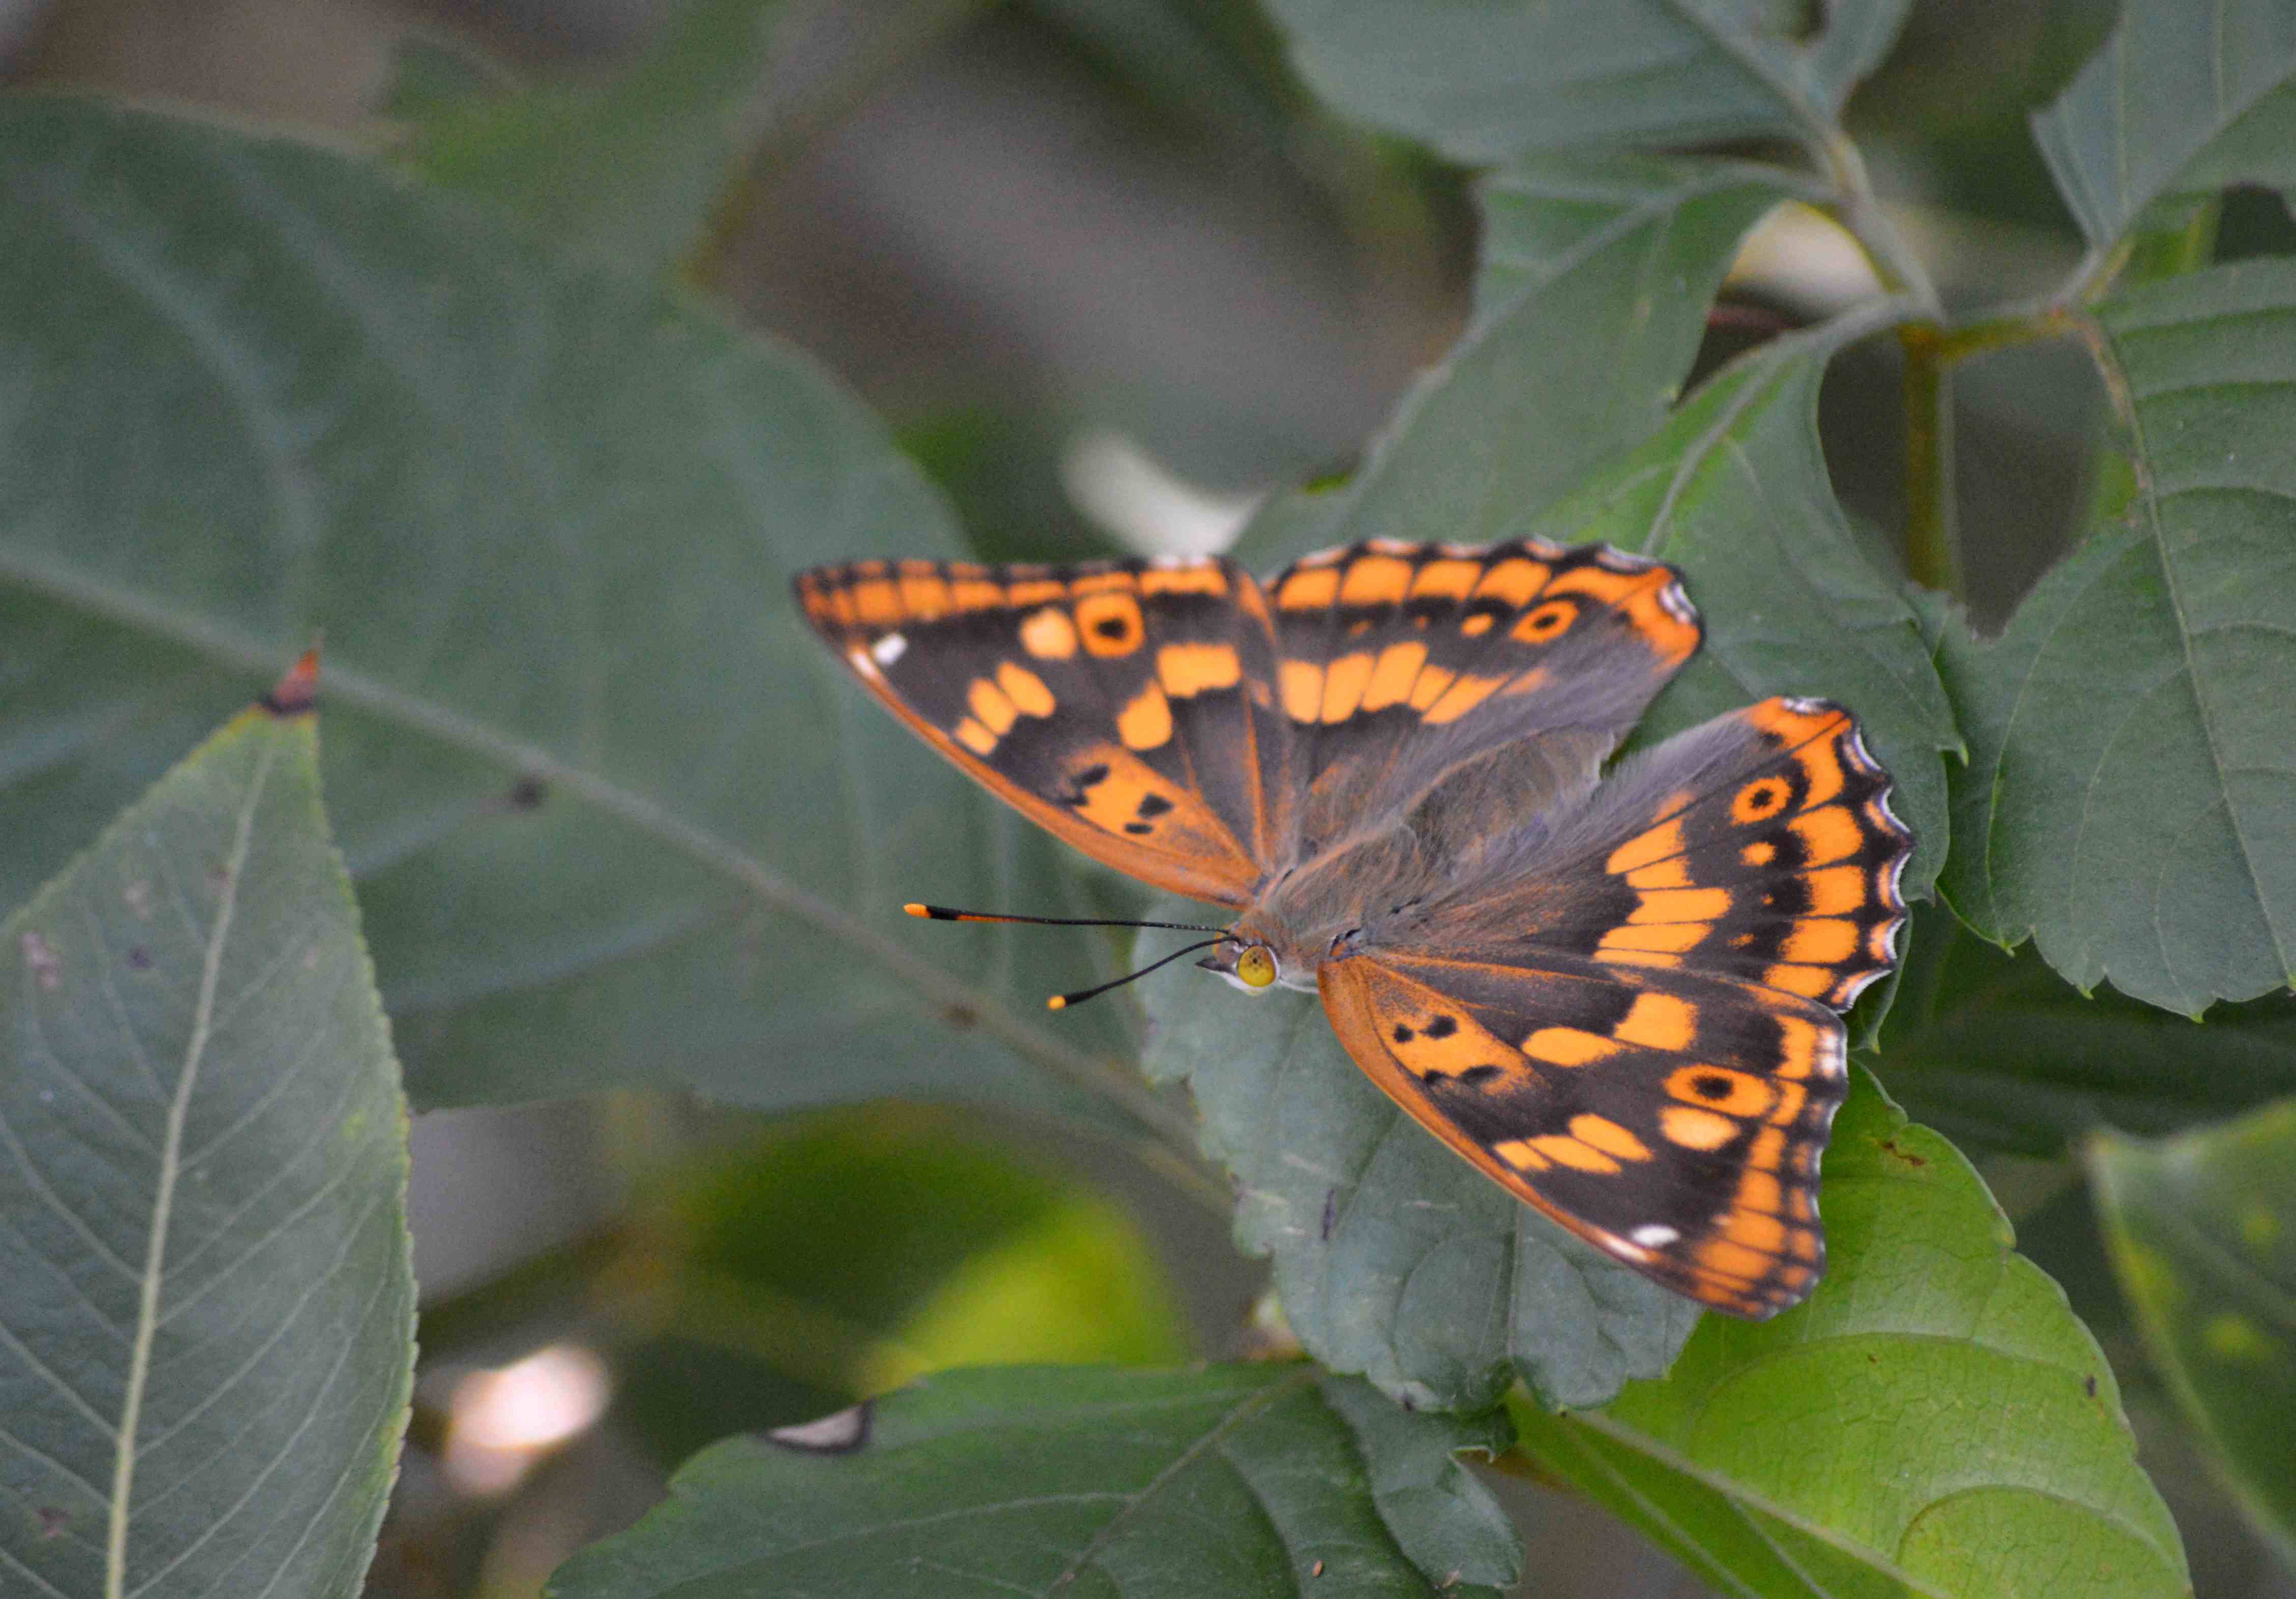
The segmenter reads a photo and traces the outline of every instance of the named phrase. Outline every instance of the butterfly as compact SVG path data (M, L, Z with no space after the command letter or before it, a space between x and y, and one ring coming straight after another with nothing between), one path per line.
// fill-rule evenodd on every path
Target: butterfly
M1200 963L1251 993L1279 985L1316 992L1347 1052L1408 1115L1510 1192L1632 1268L1708 1306L1761 1318L1805 1298L1824 1268L1817 1168L1846 1078L1843 1009L1893 965L1913 835L1889 809L1890 782L1847 709L1821 698L1771 697L1604 767L1653 697L1702 646L1702 623L1674 568L1597 544L1564 548L1535 540L1477 547L1376 540L1306 556L1264 583L1225 557L1136 559L1051 566L864 559L807 571L793 584L802 614L873 694L947 759L1058 837L1144 882L1236 911Z

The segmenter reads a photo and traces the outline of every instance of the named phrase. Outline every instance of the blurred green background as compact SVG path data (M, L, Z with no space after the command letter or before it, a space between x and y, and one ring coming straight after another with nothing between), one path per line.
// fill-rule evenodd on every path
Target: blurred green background
M1441 355L1465 320L1476 233L1465 173L1331 117L1300 87L1265 17L1234 0L822 0L772 9L771 60L742 120L765 136L734 181L701 278L752 326L807 349L860 393L947 492L979 548L1011 558L1226 543L1260 494L1350 464L1416 370ZM678 1459L727 1430L804 1420L932 1366L1000 1358L1168 1362L1249 1348L1261 1273L1229 1246L1222 1222L1127 1157L1042 1125L897 1105L769 1124L668 1099L616 1094L579 1102L429 1115L416 1124L411 1214L425 1308L414 1432L369 1592L406 1598L530 1595L565 1554L643 1512ZM418 103L501 77L578 87L648 59L677 8L659 0L0 0L0 69L14 87L70 84L213 108L389 149ZM1896 53L1852 102L1849 119L1895 216L1955 304L2009 301L2055 283L2081 253L2024 124L2104 37L2111 0L1919 0ZM2090 449L2104 400L2079 349L2038 344L1970 360L1956 374L1961 521L1974 619L1996 626L2117 482ZM2200 1593L2218 1599L2296 1595L2211 1483L2136 1348L2077 1177L2065 1164L1997 1156L1983 1163L2030 1253L2062 1283L2112 1356L2151 1470L2182 1524ZM1823 315L1866 292L1838 236L1784 218L1751 243L1701 358L1702 371L1779 326ZM1540 1595L1664 1595L1703 1591L1641 1540L1577 1502L1512 1481ZM1896 526L1900 428L1893 350L1874 341L1836 365L1824 397L1829 459L1844 504L1872 528ZM2277 201L2234 194L2217 222L2218 256L2296 249Z

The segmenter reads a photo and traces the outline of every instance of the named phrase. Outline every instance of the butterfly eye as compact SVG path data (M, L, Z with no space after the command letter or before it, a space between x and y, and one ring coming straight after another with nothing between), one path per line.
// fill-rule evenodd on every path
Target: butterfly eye
M1254 988L1265 988L1275 981L1276 974L1275 962L1269 950L1260 946L1252 946L1243 951L1237 959L1234 974L1242 982Z

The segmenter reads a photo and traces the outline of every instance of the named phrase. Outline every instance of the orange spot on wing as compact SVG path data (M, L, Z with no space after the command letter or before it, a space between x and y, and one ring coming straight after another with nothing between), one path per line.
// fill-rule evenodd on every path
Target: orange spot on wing
M1767 1273L1772 1257L1722 1236L1717 1236L1707 1240L1698 1250L1700 1264L1704 1270L1716 1275L1736 1279L1750 1285Z
M1604 935L1598 946L1598 954L1603 952L1648 952L1678 953L1696 947L1710 929L1709 924L1702 922L1670 922L1651 925L1631 924L1616 927Z
M1800 1082L1783 1078L1775 1081L1771 1085L1776 1095L1776 1103L1767 1118L1771 1123L1781 1126L1792 1125L1799 1117L1807 1101L1807 1091Z
M1741 1207L1734 1207L1726 1215L1722 1233L1732 1242L1767 1256L1775 1256L1782 1252L1786 1238L1786 1229L1783 1221L1775 1216Z
M1708 923L1723 916L1730 910L1732 895L1728 889L1712 887L1646 891L1641 896L1640 903L1628 917L1629 924L1657 924L1693 921Z
M1819 916L1836 916L1854 911L1868 903L1869 888L1866 871L1855 866L1838 866L1803 874L1803 881L1808 895L1808 912Z
M1684 853L1682 828L1678 821L1669 820L1648 830L1615 849L1605 861L1605 870L1611 875L1621 875L1659 861L1680 855Z
M903 614L898 595L892 582L882 579L857 583L852 589L856 609L862 622L873 626L888 624L901 620Z
M1297 571L1284 581L1278 590L1276 602L1279 608L1287 611L1318 609L1329 606L1339 593L1341 574L1333 567Z
M1456 721L1487 699L1506 680L1503 678L1461 674L1441 696L1425 709L1423 715L1427 723L1439 725Z
M1075 607L1077 626L1087 653L1099 657L1113 657L1129 654L1139 647L1144 638L1144 625L1138 602L1128 592L1092 593L1078 600Z
M928 622L937 620L954 608L947 585L929 568L926 574L905 574L899 579L898 587L901 604L909 617Z
M1779 952L1782 960L1792 962L1837 962L1846 960L1859 950L1858 930L1853 922L1841 919L1802 919L1793 924Z
M1802 1016L1777 1013L1775 1018L1781 1033L1781 1056L1775 1068L1777 1076L1789 1080L1804 1079L1813 1075L1818 1059L1821 1036L1818 1027Z
M1566 1026L1554 1026L1536 1030L1522 1042L1522 1051L1535 1059L1564 1067L1576 1067L1603 1059L1620 1051L1620 1044L1594 1033Z
M1431 664L1422 669L1407 701L1413 708L1424 712L1434 704L1448 688L1456 675L1453 671Z
M1066 612L1056 607L1048 606L1030 614L1020 625L1018 635L1023 648L1031 655L1040 659L1069 659L1076 654L1078 640L1075 626Z
M1613 1030L1612 1036L1622 1043L1669 1051L1687 1050L1694 1034L1696 1010L1690 1002L1674 995L1646 992L1637 996L1630 1010Z
M1324 688L1319 705L1319 719L1325 723L1336 723L1352 716L1373 672L1374 658L1369 653L1358 651L1333 659L1324 670Z
M1578 608L1571 601L1556 599L1545 602L1525 613L1510 631L1515 639L1527 644L1543 644L1559 637L1570 628L1576 618Z
M1598 1175L1613 1175L1621 1169L1619 1161L1603 1152L1566 1134L1548 1134L1528 1141L1541 1153L1558 1165Z
M985 679L975 679L969 686L967 702L973 716L991 732L1000 738L1010 729L1019 714L1017 705L996 685Z
M1493 1153L1502 1160L1519 1170L1540 1172L1551 1169L1553 1164L1528 1141L1517 1139L1502 1142L1493 1147Z
M1000 665L997 675L997 684L1021 712L1032 717L1042 718L1052 714L1056 699L1040 677L1016 663L1007 662Z
M967 579L951 581L950 589L952 603L959 613L999 608L1006 603L1004 590L994 581Z
M1367 713L1403 702L1427 658L1427 647L1414 640L1390 645L1380 654L1370 681L1364 689L1359 708Z
M953 737L977 754L985 757L991 754L997 746L997 737L981 723L968 716L959 721L953 732Z
M1320 713L1323 696L1323 668L1316 663L1288 659L1281 664L1279 669L1279 688L1285 711L1292 721L1304 723L1316 721Z
M1787 825L1801 838L1806 847L1806 863L1813 866L1827 864L1853 855L1862 845L1863 834L1848 808L1838 804L1806 812L1793 818Z
M1345 568L1339 596L1340 604L1353 606L1397 603L1404 598L1412 575L1410 564L1394 556L1373 555L1360 557Z
M1412 581L1409 592L1411 598L1433 597L1461 600L1467 599L1482 568L1480 563L1461 559L1437 559L1422 565Z
M1766 1172L1750 1170L1742 1175L1737 1191L1737 1202L1745 1208L1775 1214L1781 1210L1782 1187L1775 1175Z
M1751 1118L1770 1110L1775 1099L1771 1085L1761 1077L1723 1067L1701 1064L1677 1067L1664 1079L1664 1088L1670 1096L1685 1103L1740 1118Z
M1152 682L1119 712L1117 721L1118 733L1127 746L1138 751L1158 747L1168 741L1173 732L1173 721L1168 700L1160 686Z
M1775 845L1767 841L1758 841L1744 847L1741 853L1742 860L1746 865L1758 868L1768 865L1775 860L1776 853Z
M1078 597L1104 593L1130 593L1136 589L1136 582L1131 573L1122 570L1085 574L1070 579L1070 594Z
M1144 596L1161 594L1201 594L1218 597L1228 593L1228 586L1224 573L1217 563L1208 562L1197 565L1150 569L1140 573L1139 590Z
M1015 581L1007 590L1006 603L1016 609L1067 599L1069 591L1066 585L1057 580Z
M1784 807L1791 796L1791 787L1783 778L1773 775L1759 779L1741 788L1733 799L1732 820L1741 825L1749 825L1775 816Z
M1233 687L1242 679L1241 663L1235 649L1227 644L1179 643L1163 646L1158 652L1158 677L1167 693L1176 697L1189 697L1198 693Z
M1484 573L1473 591L1473 598L1494 598L1510 606L1521 606L1546 585L1552 571L1546 566L1519 556L1494 562Z
M1709 1152L1722 1148L1738 1135L1739 1125L1726 1117L1698 1108L1684 1105L1668 1105L1660 1109L1659 1118L1661 1133L1669 1142L1685 1148Z
M1593 1114L1582 1114L1573 1117L1568 1125L1570 1133L1585 1144L1619 1159L1638 1161L1650 1159L1651 1153L1647 1147L1628 1129L1607 1118Z
M1786 963L1779 963L1767 968L1760 979L1766 985L1812 998L1822 998L1832 991L1837 981L1836 974L1826 967Z
M1623 875L1628 886L1640 890L1686 889L1693 886L1684 857L1675 856L1627 871Z

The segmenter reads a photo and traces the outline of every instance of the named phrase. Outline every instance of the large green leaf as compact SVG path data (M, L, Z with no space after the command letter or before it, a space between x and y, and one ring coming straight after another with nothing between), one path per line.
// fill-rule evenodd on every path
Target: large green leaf
M1202 1117L1204 1148L1234 1175L1239 1192L1236 1235L1245 1249L1268 1255L1288 1324L1309 1353L1337 1372L1363 1373L1390 1395L1416 1404L1470 1410L1496 1402L1518 1372L1553 1404L1579 1405L1604 1402L1629 1378L1662 1375L1698 1318L1695 1305L1644 1280L1514 1199L1419 1126L1364 1076L1339 1043L1316 996L1274 989L1249 998L1184 964L1141 984L1152 1030L1144 1064L1153 1077L1188 1083Z
M1375 0L1274 0L1303 75L1324 100L1346 114L1421 138L1463 162L1500 162L1532 151L1623 144L1679 144L1762 136L1823 136L1855 82L1879 62L1895 39L1909 0L1841 0L1823 7L1815 30L1805 25L1814 9L1784 0L1620 0L1600 4L1555 4L1547 0L1399 6Z
M1817 436L1816 407L1826 365L1837 348L1874 322L1861 317L1779 339L1711 378L1649 442L1604 470L1579 494L1508 531L1569 540L1594 538L1677 564L1705 622L1706 646L1654 705L1636 738L1642 744L1770 694L1816 694L1840 699L1858 715L1866 742L1896 781L1891 804L1915 833L1919 847L1902 880L1908 897L1925 895L1946 855L1948 817L1943 752L1960 748L1959 737L1915 614L1897 582L1867 560L1833 494Z
M2236 1500L2284 1561L2296 1567L2296 1477L2290 1439L2296 1435L2296 1099L2226 1125L2152 1143L2113 1136L2100 1137L2088 1150L2095 1191L2117 1271L2148 1348L2185 1416L2207 1440Z
M2110 1367L2052 1281L2011 1249L2011 1231L1969 1165L1940 1137L1912 1124L1861 1074L1825 1157L1823 1196L1832 1265L1808 1302L1764 1324L1707 1320L1664 1383L1636 1384L1603 1411L1560 1417L1518 1405L1519 1447L1537 1463L1635 1522L1719 1589L1766 1595L2051 1595L2053 1599L2153 1599L2190 1593L2182 1547L2167 1510L2136 1463Z
M1504 1446L1504 1419L1404 1414L1356 1382L1294 1364L1167 1371L1109 1368L1004 1368L948 1372L811 1427L726 1441L700 1455L673 1479L670 1502L559 1570L548 1591L559 1599L768 1594L889 1599L1070 1592L1143 1599L1337 1595L1394 1596L1478 1594L1514 1580L1521 1554L1503 1516L1455 1455Z
M2034 133L2061 193L2093 245L2112 244L2156 201L2194 197L2240 181L2296 186L2296 12L2283 0L2125 0L2121 19L2098 54L2084 66L2056 102L2033 118Z
M555 243L595 252L636 270L664 270L695 246L712 206L739 173L740 159L763 127L757 111L782 0L685 0L671 8L658 37L631 61L605 75L431 101L415 111L397 151L409 170L517 218Z
M2286 985L2296 968L2296 261L2262 260L2173 278L2100 307L2101 351L2131 401L2138 495L2129 523L2099 531L2042 581L1994 645L1979 647L1956 624L1945 630L1939 655L1972 753L1954 783L1956 849L1943 886L1956 909L1977 930L2007 945L2032 935L2047 961L2083 991L2104 980L2146 1001L2195 1016L2217 998L2247 999Z
M2296 997L2282 994L2214 1010L2204 1026L2107 991L2084 997L2033 952L2009 954L1965 930L1948 911L1934 905L1916 910L1903 973L1873 1066L1911 1114L1961 1142L2039 1156L2060 1156L2100 1123L2136 1132L2164 1133L2296 1092Z
M395 1469L412 1376L414 1288L405 1216L406 1114L347 877L327 835L306 673L201 745L0 928L14 971L0 992L0 1591L47 1596L339 1595L358 1591Z
M1004 996L1076 987L1102 972L1104 946L991 929L925 929L898 915L908 897L1057 911L1076 893L1050 842L947 768L851 686L793 615L786 581L808 562L863 553L954 553L943 505L851 400L805 360L601 271L551 261L359 163L301 145L66 102L18 102L0 116L0 617L12 678L0 727L0 893L29 889L270 660L326 630L332 702L327 779L418 1103L526 1098L624 1083L683 1083L748 1105L784 1106L899 1093L980 1095L1075 1109L1082 1078L1128 1084L1105 1056L1125 1044L1115 1008L1052 1028L1014 1014Z
M1614 158L1548 161L1499 175L1484 189L1484 255L1475 327L1408 394L1356 480L1333 497L1281 499L1246 532L1237 554L1263 570L1282 565L1321 543L1372 537L1474 541L1496 537L1569 490L1595 465L1645 440L1663 421L1698 349L1708 308L1745 231L1785 194L1781 175L1731 163Z

